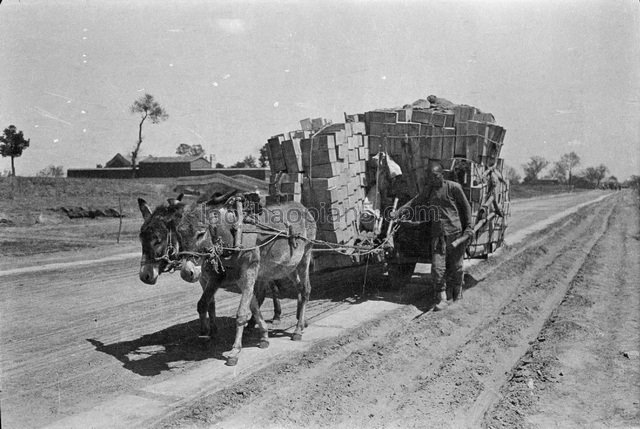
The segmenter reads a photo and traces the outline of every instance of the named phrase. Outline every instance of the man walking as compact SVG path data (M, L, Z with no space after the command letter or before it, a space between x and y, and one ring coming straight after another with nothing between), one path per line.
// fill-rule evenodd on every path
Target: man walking
M438 164L434 164L427 172L426 184L423 194L416 198L415 204L424 206L432 215L428 222L429 242L432 257L431 274L434 283L437 303L434 310L438 311L447 308L447 298L446 289L450 290L452 298L456 301L462 298L463 272L463 260L467 242L473 238L471 207L465 196L461 186L457 182L444 180L442 167ZM463 243L453 248L452 243L462 236L466 236L467 240Z

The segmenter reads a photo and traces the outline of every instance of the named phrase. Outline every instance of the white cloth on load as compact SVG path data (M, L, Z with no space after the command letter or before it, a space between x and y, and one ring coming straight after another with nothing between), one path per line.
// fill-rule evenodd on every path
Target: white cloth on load
M381 155L384 159L385 158L388 166L389 172L390 177L393 178L402 175L402 171L399 165L385 152L379 152L371 158L377 161Z

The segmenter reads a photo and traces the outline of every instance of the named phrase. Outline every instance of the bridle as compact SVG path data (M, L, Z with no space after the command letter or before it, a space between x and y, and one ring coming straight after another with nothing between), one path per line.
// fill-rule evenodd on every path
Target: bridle
M167 243L164 255L163 255L154 259L156 262L160 262L160 272L172 272L182 264L179 258L179 241L176 240L175 243L173 238L174 232L170 227L167 237ZM177 237L177 232L175 234Z
M282 230L262 223L252 216L242 216L232 227L233 243L227 243L213 231L213 226L209 224L206 233L210 236L211 245L201 252L195 251L180 251L180 244L179 235L172 227L168 227L167 244L163 255L152 259L143 259L140 265L146 265L152 263L159 263L159 273L173 272L182 268L184 259L201 259L202 263L209 263L218 275L225 272L224 260L238 252L255 250L271 243L277 239L289 239L289 245L293 248L297 247L296 240L315 241L310 240L298 233L294 233L291 225L285 223L288 230ZM263 243L250 247L242 246L242 224L254 226L252 230L244 230L249 234L258 234L270 237ZM236 209L242 213L243 208L241 203Z
M177 237L177 232L174 232L170 227L167 237L167 243L164 254L162 256L156 257L150 260L145 258L141 260L141 266L147 265L151 263L159 263L159 269L160 273L170 272L174 272L181 264L179 248L179 241L173 239L174 233Z

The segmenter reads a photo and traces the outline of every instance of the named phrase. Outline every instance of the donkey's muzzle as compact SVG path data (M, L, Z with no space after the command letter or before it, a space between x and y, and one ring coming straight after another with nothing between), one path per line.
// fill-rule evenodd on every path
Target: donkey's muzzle
M201 271L201 267L197 266L191 261L187 261L183 263L180 273L182 279L187 282L194 283L200 279Z
M140 266L139 276L140 280L147 284L154 285L157 281L159 275L159 271L158 267L152 264L148 264Z

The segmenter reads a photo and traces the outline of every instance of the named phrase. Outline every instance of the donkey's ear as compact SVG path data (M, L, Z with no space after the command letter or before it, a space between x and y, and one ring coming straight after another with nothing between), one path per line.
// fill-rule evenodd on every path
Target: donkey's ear
M169 205L172 206L176 205L179 201L180 203L185 194L181 193L175 198L170 198L167 200Z
M140 198L138 198L138 204L143 217L146 221L151 215L151 210L150 208L144 199Z
M169 207L169 212L175 214L176 214L180 217L182 217L184 213L184 210L186 205L184 203L176 202L174 201Z

